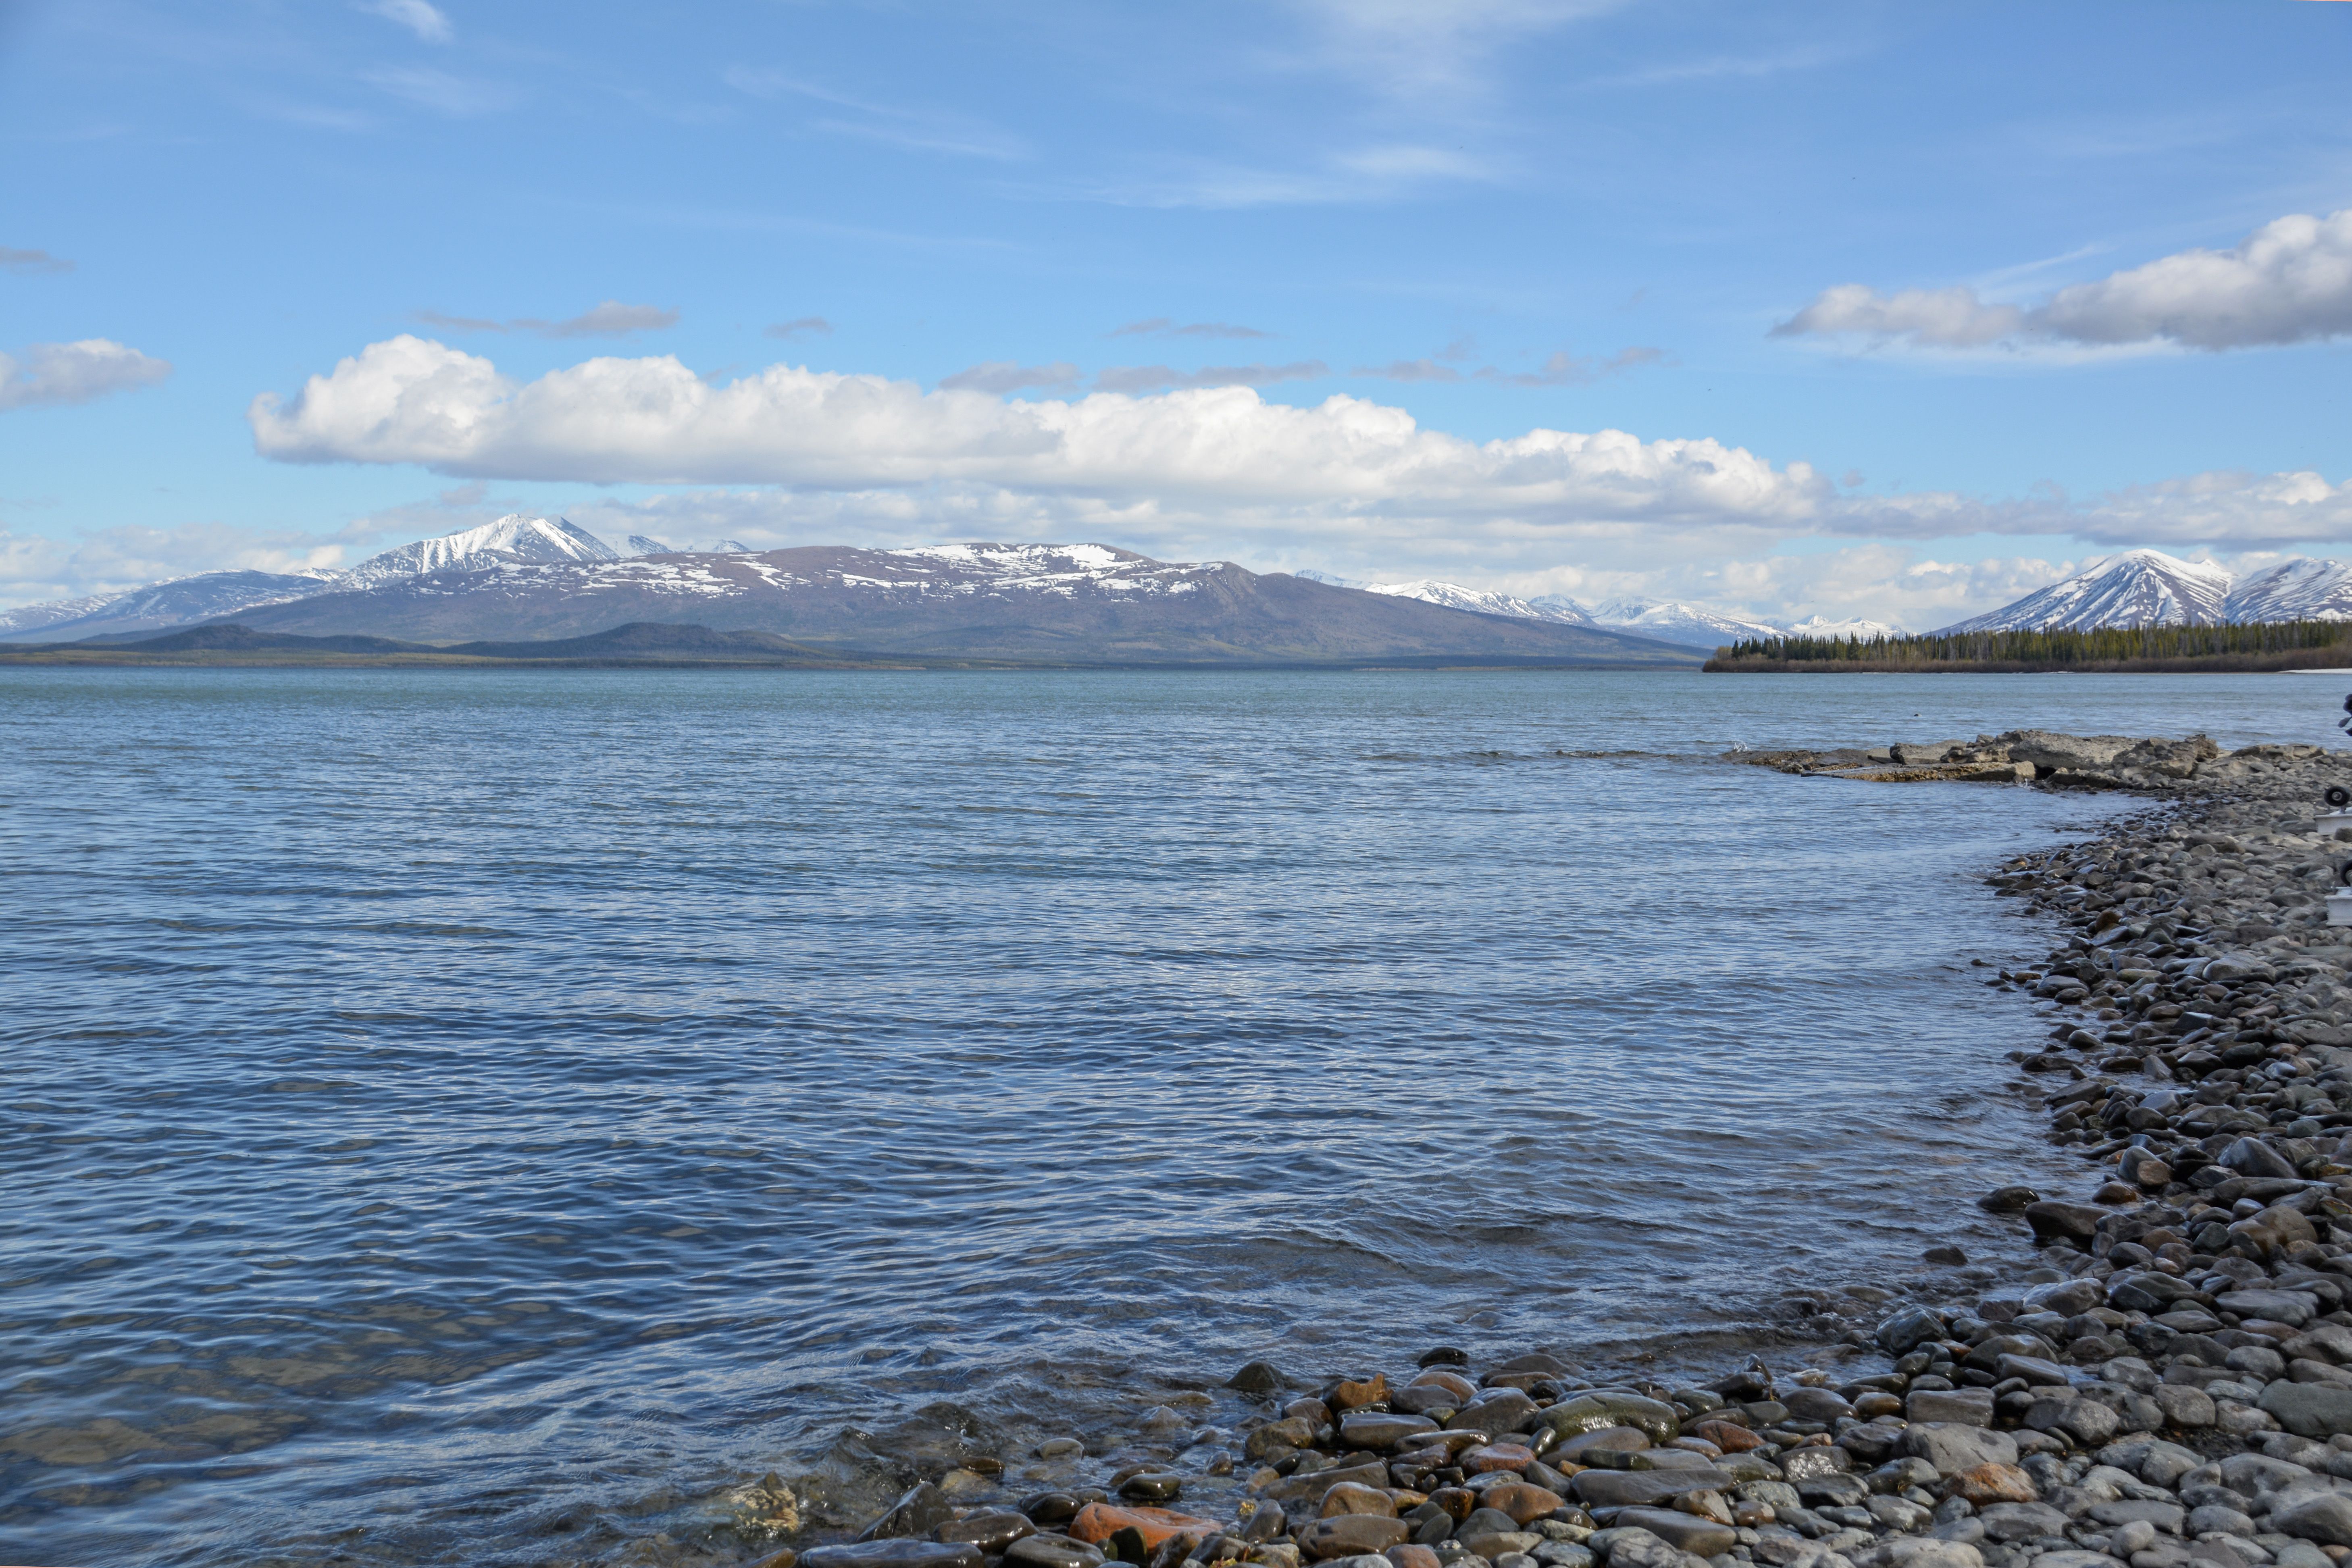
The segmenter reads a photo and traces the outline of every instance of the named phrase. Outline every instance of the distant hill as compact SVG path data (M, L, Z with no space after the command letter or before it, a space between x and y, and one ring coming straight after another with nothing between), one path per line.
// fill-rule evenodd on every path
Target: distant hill
M478 642L448 646L354 634L316 636L261 631L235 622L190 627L157 637L107 637L69 643L0 647L0 664L520 664L618 665L745 665L840 668L867 666L908 667L902 662L861 658L755 632L727 632L694 625L636 622L575 638L515 642Z
M1476 613L1221 563L1171 564L1106 546L978 543L887 550L820 547L744 554L678 554L606 561L504 565L493 571L435 570L362 591L327 593L261 609L239 621L253 629L313 635L372 635L436 643L572 637L628 622L682 622L776 634L807 645L857 654L1075 664L1257 664L1398 662L1696 667L1690 652L1646 639L1554 622Z

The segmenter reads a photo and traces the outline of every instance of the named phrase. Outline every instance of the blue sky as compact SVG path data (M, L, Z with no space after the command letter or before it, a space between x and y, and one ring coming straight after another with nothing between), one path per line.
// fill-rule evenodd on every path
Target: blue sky
M265 4L19 3L0 13L0 601L22 603L225 565L329 565L517 509L563 513L596 531L772 545L1084 538L1165 556L1602 597L1641 591L1787 615L1865 613L1927 626L2009 600L2084 559L2136 544L2237 561L2352 547L2346 386L2352 356L2351 146L2352 5L2320 3L1756 6L1712 0L1103 5Z

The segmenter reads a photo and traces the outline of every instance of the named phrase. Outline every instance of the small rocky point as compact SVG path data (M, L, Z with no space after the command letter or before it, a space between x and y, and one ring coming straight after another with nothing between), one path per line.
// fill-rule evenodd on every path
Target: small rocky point
M1225 1563L1406 1568L2337 1568L2352 1555L2352 928L2328 928L2323 903L2352 846L2321 837L2325 790L2352 783L2352 755L2309 747L2253 747L2223 757L2211 743L2011 733L1970 742L1827 752L1740 753L1735 760L1871 779L1979 779L2140 790L2163 799L2099 839L2014 859L1990 881L2057 922L2063 938L2044 962L1996 970L1986 984L2038 997L2049 1014L2049 1045L2013 1054L2026 1094L2089 1166L2080 1198L2003 1186L1980 1201L2021 1226L2037 1264L1966 1301L1914 1300L1848 1336L1837 1375L1814 1368L1778 1377L1760 1361L1687 1385L1591 1385L1569 1363L1538 1352L1478 1369L1460 1349L1434 1347L1412 1372L1329 1379L1307 1395L1270 1364L1250 1363L1227 1384L1257 1410L1197 1467L1214 1504L1183 1502L1187 1479L1165 1459L1118 1465L1097 1486L1049 1490L1003 1503L957 1503L983 1477L961 1469L917 1486L854 1541L799 1552L800 1568L1157 1568ZM1084 1457L1076 1439L1059 1439L1038 1458ZM1142 1426L1188 1424L1161 1406Z

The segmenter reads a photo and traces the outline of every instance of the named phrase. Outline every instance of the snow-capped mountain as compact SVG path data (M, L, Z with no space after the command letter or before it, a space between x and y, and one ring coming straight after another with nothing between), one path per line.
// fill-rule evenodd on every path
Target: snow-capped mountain
M625 538L625 549L622 553L625 559L653 555L677 553L674 546L648 536L631 534Z
M173 627L239 614L244 611L331 591L337 580L333 574L310 571L282 574L253 570L219 570L156 583L125 592L22 607L0 622L0 640L68 641Z
M2226 621L2232 581L2229 570L2212 563L2189 561L2144 549L2105 559L2005 607L1942 629L1946 632L2031 630L2082 630L2171 625L2210 625Z
M1581 603L1568 595L1549 594L1536 597L1527 601L1538 609L1550 612L1556 618L1571 624L1597 625L1591 613Z
M1362 585L1366 591L1393 597L1405 598L1468 612L1589 626L1592 622L1579 611L1570 612L1491 591L1482 591L1432 579L1400 583Z
M564 519L511 513L486 525L402 546L368 559L341 575L339 586L347 590L367 589L404 577L454 569L467 570L505 563L536 564L619 559L623 555L597 537Z
M2234 623L2301 620L2324 621L2352 620L2352 567L2339 561L2298 557L2235 582L2227 603L2227 618Z
M706 552L434 571L259 610L239 621L255 632L381 636L431 643L572 637L641 622L770 632L856 653L1098 664L1176 663L1220 665L1408 660L1688 668L1695 659L1653 642L1531 616L1473 614L1402 596L1346 591L1286 574L1255 574L1231 562L1170 563L1097 544L970 543L881 550L824 546L750 553Z
M1591 612L1592 622L1604 630L1622 631L1690 646L1711 647L1745 639L1780 635L1783 629L1773 623L1679 601L1655 601L1634 598L1621 598L1606 602Z
M1819 639L1857 639L1866 642L1875 637L1898 638L1906 634L1899 628L1888 623L1864 619L1831 620L1817 614L1788 627L1789 635Z

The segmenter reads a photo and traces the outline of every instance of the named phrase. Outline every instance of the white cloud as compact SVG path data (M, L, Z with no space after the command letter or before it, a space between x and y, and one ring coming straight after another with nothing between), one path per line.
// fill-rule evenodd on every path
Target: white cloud
M1930 346L1975 348L2017 334L2024 323L2024 311L2013 305L1986 305L1970 287L1957 287L1937 290L1907 290L1887 297L1858 283L1832 287L1791 319L1774 327L1772 336L1856 334L1885 339L1903 339Z
M1357 77L1387 94L1407 97L1464 93L1480 86L1485 64L1496 49L1517 39L1617 9L1622 0L1295 0L1323 37L1322 64Z
M331 568L342 562L345 552L333 542L301 535L202 524L168 528L119 527L64 539L0 528L0 604L16 605L127 591L162 580L211 570L236 569L286 572L306 568Z
M362 0L358 9L393 21L408 28L424 41L431 43L448 43L454 35L447 16L426 0Z
M0 352L0 411L85 402L115 392L154 384L171 374L172 365L109 340L92 339L74 342L30 345L21 360Z
M1543 430L1482 444L1420 427L1405 411L1340 395L1307 409L1269 402L1244 386L1008 403L980 392L779 366L715 387L673 358L597 358L521 384L501 376L490 361L409 335L375 344L309 382L291 402L264 393L248 410L257 451L278 461L415 464L451 475L493 478L672 484L770 484L850 494L929 486L1050 498L1060 516L1225 514L1253 507L1267 519L1414 534L1433 526L1494 533L1530 548L1587 527L1605 531L1659 525L1801 531L1818 525L1834 489L1801 462L1782 467L1709 439L1643 441L1620 431L1579 434Z
M1835 286L1773 330L1776 336L1848 334L1937 347L1974 348L2005 340L2056 342L2098 347L2159 344L2212 351L2320 340L2352 333L2352 208L2322 217L2296 214L2268 223L2231 250L2190 249L2094 281L2063 287L2036 308L1987 301L1966 287L1883 295L1861 284Z
M738 90L760 98L798 97L822 103L842 112L810 120L808 128L830 134L853 137L908 150L1002 162L1020 161L1030 154L1024 141L984 120L937 107L909 109L862 99L772 69L735 67L722 72L722 79Z

